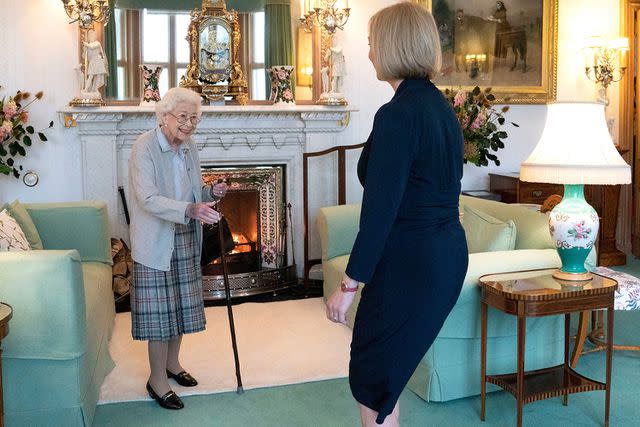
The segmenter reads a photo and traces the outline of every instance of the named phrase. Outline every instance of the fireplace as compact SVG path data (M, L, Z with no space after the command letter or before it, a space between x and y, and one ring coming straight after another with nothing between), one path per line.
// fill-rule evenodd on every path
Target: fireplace
M275 291L295 284L297 279L294 265L286 265L288 232L287 211L285 196L285 165L253 165L249 167L221 167L209 166L203 167L202 173L204 184L211 184L221 179L228 182L229 189L225 198L219 202L217 208L227 219L234 239L235 247L225 258L229 275L231 297L245 296ZM211 300L225 297L222 264L220 257L202 268L203 276L204 298Z
M261 266L261 281L273 280L279 288L278 282L292 270L287 266L296 265L296 277L303 277L303 264L295 260L304 252L303 185L303 153L314 152L338 145L346 137L342 133L348 126L351 112L356 110L351 106L296 105L283 107L275 105L247 105L243 106L202 106L202 120L193 136L198 149L201 165L221 167L282 165L285 184L283 200L291 204L291 216L286 209L287 243L280 255L286 252L287 258ZM128 164L134 141L145 132L157 126L157 119L152 107L126 106L110 106L94 108L65 107L59 110L60 122L69 123L70 127L62 130L71 150L69 174L81 186L83 199L104 201L108 206L109 234L130 244L126 211L117 188L123 187L127 200L129 175ZM309 192L309 224L315 224L315 213L318 207L336 203L333 197L325 191ZM330 165L312 169L309 180L322 188L323 182L334 182L338 170ZM314 226L309 235L310 250L313 257L320 257L320 243ZM261 235L261 264L274 258L274 254L264 250L265 236ZM360 188L354 175L352 188ZM254 275L246 280L258 281Z

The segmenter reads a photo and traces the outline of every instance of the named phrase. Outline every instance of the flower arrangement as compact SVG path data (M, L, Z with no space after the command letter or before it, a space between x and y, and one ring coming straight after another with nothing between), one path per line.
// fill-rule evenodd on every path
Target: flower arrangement
M507 138L507 133L499 128L506 123L504 114L509 110L509 106L503 106L499 112L491 105L495 100L490 87L482 90L477 86L470 92L460 90L455 93L449 89L445 89L445 96L452 106L461 125L464 139L464 163L469 162L477 166L488 166L491 160L497 166L501 165L499 159L490 150L495 152L505 147L503 140ZM519 127L516 123L511 122L512 126Z
M15 95L10 97L4 97L0 99L0 173L7 175L12 174L15 178L19 178L23 167L17 164L15 158L17 155L26 156L26 147L32 146L32 137L35 133L41 142L46 142L47 138L42 130L36 131L33 126L29 125L29 116L28 107L34 102L43 98L43 91L38 92L33 96L28 92L17 91ZM48 128L53 127L53 121L50 121Z

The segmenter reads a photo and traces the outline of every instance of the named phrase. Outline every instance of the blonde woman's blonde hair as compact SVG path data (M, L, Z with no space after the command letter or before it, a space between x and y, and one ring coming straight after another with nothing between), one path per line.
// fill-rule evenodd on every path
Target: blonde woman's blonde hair
M436 24L432 15L424 6L409 2L403 2L381 9L369 19L369 38L378 79L383 80L392 80L408 78L434 78L440 68L442 60L440 42Z

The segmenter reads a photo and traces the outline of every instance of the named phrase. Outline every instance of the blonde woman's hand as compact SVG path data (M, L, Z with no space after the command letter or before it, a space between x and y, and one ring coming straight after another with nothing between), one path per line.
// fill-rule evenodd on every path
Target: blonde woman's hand
M198 203L191 203L188 205L185 213L187 217L194 219L199 220L204 223L211 224L215 223L219 221L221 217L220 213L213 209L212 206L214 206L215 202L200 202Z
M326 314L328 319L336 323L347 324L347 319L346 314L355 298L356 292L354 291L344 292L339 286L331 295L328 299L326 305ZM341 284L344 283L347 288L353 289L357 289L359 283L345 274L342 279Z

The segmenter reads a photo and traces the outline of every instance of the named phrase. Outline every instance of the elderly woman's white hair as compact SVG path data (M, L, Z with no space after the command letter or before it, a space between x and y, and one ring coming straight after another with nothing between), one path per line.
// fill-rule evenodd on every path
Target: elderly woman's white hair
M201 101L200 96L192 90L180 87L176 87L169 89L162 99L155 104L155 110L158 124L162 125L164 117L167 113L171 112L181 103L187 103L192 104L198 107L198 111L200 111Z

